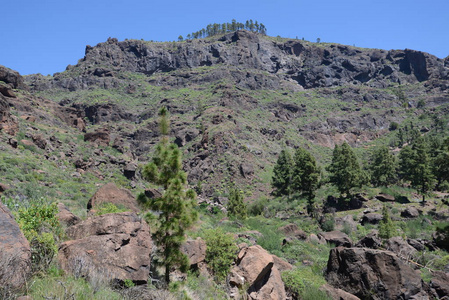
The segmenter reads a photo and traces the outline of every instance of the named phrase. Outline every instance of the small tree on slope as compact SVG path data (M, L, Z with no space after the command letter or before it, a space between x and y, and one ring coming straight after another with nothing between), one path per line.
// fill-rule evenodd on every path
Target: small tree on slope
M139 200L145 207L155 212L154 216L151 212L147 214L147 218L153 218L157 220L157 224L156 229L153 233L153 238L158 247L158 251L161 259L159 263L165 267L165 280L168 284L170 280L170 272L173 267L179 267L182 272L186 272L188 267L188 259L186 255L181 252L180 248L185 239L185 233L186 229L190 228L197 219L197 212L193 209L196 205L196 195L194 191L190 189L186 189L187 179L185 172L182 169L182 161L181 152L175 144L169 143L168 138L169 127L167 110L165 107L160 110L160 128L162 136L161 141L157 144L155 153L151 162L144 167L143 172L143 177L150 182L162 186L164 190L162 197L155 199L149 199L143 196L139 196Z

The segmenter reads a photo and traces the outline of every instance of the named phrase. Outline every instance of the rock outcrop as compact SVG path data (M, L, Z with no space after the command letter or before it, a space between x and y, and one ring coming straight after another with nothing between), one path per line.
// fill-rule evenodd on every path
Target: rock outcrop
M72 239L61 244L59 248L58 258L62 269L76 276L82 276L92 280L102 280L103 282L131 280L137 284L145 284L148 280L150 269L150 256L152 244L148 225L134 213L130 212L110 214L89 218L67 229L67 235Z
M87 205L88 210L94 209L103 203L111 203L115 205L120 208L124 207L134 212L140 212L136 199L131 192L125 189L121 189L117 187L114 183L108 183L99 188L89 201Z
M21 231L17 223L8 208L0 202L0 286L4 289L14 290L23 287L31 274L31 251L29 243Z
M339 246L348 247L352 247L352 242L348 235L342 232L338 231L332 231L330 232L322 232L318 234L318 238L323 238L326 242L334 245L338 247Z
M363 248L343 248L339 247L331 250L327 267L326 276L328 283L335 287L350 293L362 299L428 299L428 295L424 292L421 278L419 272L414 270L400 259L393 252Z
M237 264L232 268L229 283L232 289L232 294L234 297L238 297L238 289L244 286L248 288L247 292L250 299L256 299L260 300L264 299L286 299L286 294L279 270L272 255L258 245L257 245L246 248L243 248L238 255Z

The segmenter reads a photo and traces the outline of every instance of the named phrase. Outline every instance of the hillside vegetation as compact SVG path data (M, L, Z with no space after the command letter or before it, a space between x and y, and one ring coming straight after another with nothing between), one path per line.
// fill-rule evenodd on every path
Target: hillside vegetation
M237 298L258 299L327 299L345 292L367 299L420 296L433 298L444 297L444 284L438 284L449 270L449 153L449 58L443 59L415 50L380 50L267 36L264 24L249 22L237 28L215 24L176 42L158 42L110 39L95 46L86 46L85 56L62 72L46 76L35 74L24 77L0 65L0 190L2 202L11 210L25 237L31 243L32 276L26 289L0 288L4 298L27 293L35 299L219 299ZM105 236L114 242L115 252L148 262L129 264L111 286L102 269L92 271L85 263L68 269L75 241L92 238L88 244L100 243ZM388 282L383 290L376 282L385 281L382 271L366 271L371 281L364 283L366 290L339 280L356 274L339 274L336 256L345 259L346 255L362 259L370 255L399 268L402 278L410 278L406 296L398 292L406 283ZM125 190L133 203L96 200L99 189L109 182ZM64 203L77 222L68 224L57 214ZM254 275L259 265L248 268L246 258L260 257L260 273ZM161 129L160 110L169 118L170 124ZM180 248L190 257L190 264L186 264ZM106 221L118 227L101 228ZM142 247L131 253L127 245ZM174 267L188 266L182 273ZM203 259L195 254L205 250ZM0 272L0 281L7 277Z

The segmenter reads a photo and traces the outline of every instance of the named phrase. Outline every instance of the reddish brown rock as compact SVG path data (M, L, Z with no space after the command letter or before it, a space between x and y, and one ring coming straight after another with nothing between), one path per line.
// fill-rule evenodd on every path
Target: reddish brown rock
M77 276L83 276L92 280L96 280L100 279L106 281L118 280L123 281L128 278L138 284L146 283L149 276L150 266L150 256L152 244L148 225L134 213L130 212L123 212L125 213L108 214L88 219L67 229L67 235L73 239L60 245L58 257L62 269Z
M247 295L248 293L250 299L286 299L286 294L284 285L281 279L280 273L275 264L275 259L268 252L258 245L255 245L241 250L238 256L236 265L232 268L229 282L232 289L241 288L244 286L248 286ZM234 291L233 294L238 293Z
M99 188L89 201L87 205L88 210L92 209L103 203L111 203L119 207L124 207L134 212L140 212L136 199L133 194L129 191L125 189L121 189L117 187L114 183L107 183L107 184Z
M274 263L274 266L281 272L293 269L293 266L289 263L283 259L278 257L279 256L273 255L272 255Z
M328 284L324 284L324 285L320 287L320 290L324 291L334 300L360 300L360 298L345 291L338 288L335 288L333 287Z
M80 218L76 216L71 212L69 210L63 203L58 203L58 214L56 215L61 224L63 224L67 226L71 226L76 224L80 222L81 220Z
M31 272L31 251L29 243L23 234L7 207L0 203L0 286L6 289L17 289L24 286Z
M347 248L337 247L330 251L326 274L326 278L329 284L359 297L363 299L367 298L372 299L427 299L427 295L423 290L422 281L419 272L414 270L400 259L393 252L363 248Z
M195 239L197 240L187 240L181 247L181 251L188 256L190 265L196 265L200 263L205 261L206 253L206 245L205 241L200 238Z

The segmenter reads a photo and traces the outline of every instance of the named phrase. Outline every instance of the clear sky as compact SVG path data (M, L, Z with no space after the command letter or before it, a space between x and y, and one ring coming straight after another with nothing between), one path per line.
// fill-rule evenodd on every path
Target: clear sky
M267 27L268 35L295 38L304 38L310 42L320 38L322 42L333 42L369 48L392 49L413 49L428 52L442 59L449 55L449 0L283 0L248 0L234 1L174 0L170 1L136 0L131 1L119 0L12 0L1 3L0 64L18 71L23 75L35 73L50 74L63 71L68 64L76 64L78 60L84 56L85 45L94 45L106 41L108 37L164 41L176 40L179 35L185 36L204 27L208 24L230 22L234 18L240 22L252 19L262 23Z

